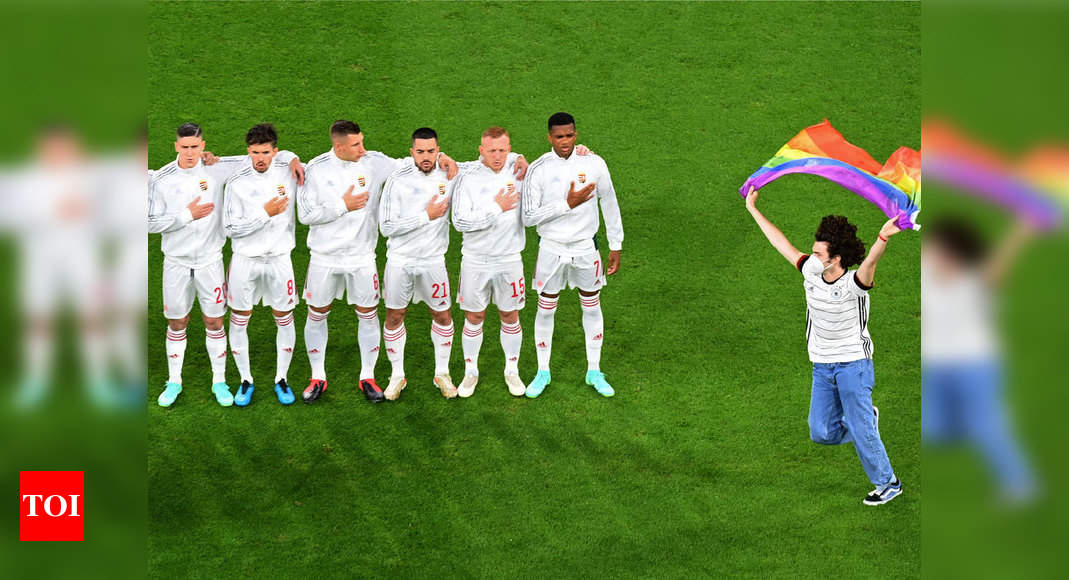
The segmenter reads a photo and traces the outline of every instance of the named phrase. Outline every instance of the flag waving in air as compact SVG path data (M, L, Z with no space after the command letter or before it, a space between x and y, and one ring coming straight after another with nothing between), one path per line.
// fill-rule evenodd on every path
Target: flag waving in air
M784 175L795 173L819 175L846 188L875 205L889 218L897 218L897 225L902 229L919 229L916 219L920 211L921 187L921 157L918 151L905 147L898 148L882 166L864 150L846 141L827 119L821 123L804 129L779 150L776 155L750 176L739 190L740 195L745 198L751 186L756 190Z

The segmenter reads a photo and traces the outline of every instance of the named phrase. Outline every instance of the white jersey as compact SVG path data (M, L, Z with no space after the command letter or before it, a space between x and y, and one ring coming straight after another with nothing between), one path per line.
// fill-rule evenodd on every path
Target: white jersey
M231 246L233 253L252 258L289 255L295 245L295 213L293 196L297 189L297 183L286 163L274 160L263 173L258 172L251 164L229 178L225 183L225 199L223 209L223 225L227 236L231 238ZM274 216L269 216L263 205L279 196L290 198L285 210Z
M872 358L873 347L867 326L869 309L868 287L863 287L856 277L856 270L848 270L834 282L826 282L822 277L823 263L805 254L799 261L798 268L803 274L807 305L806 333L810 360L815 363L849 362Z
M988 361L997 358L1001 351L996 329L992 290L980 271L968 270L946 276L936 276L927 260L922 259L921 273L922 335L921 352L923 361L938 363L954 363Z
M503 189L508 193L522 191L522 181L517 180L513 173L514 165L507 164L497 173L481 162L470 165L465 164L465 169L458 176L453 187L454 195L451 206L453 225L463 234L462 253L465 260L488 264L496 264L521 260L521 253L525 246L526 237L519 206L505 213L493 198Z
M379 221L381 232L387 239L387 257L397 265L435 262L444 258L449 242L449 210L441 217L431 222L425 208L433 197L443 198L452 194L453 182L449 181L445 171L436 168L426 175L411 162L392 174L385 183L379 210Z
M298 189L298 220L309 227L307 243L313 262L329 267L348 268L374 265L378 237L378 210L383 184L392 172L400 167L404 160L396 160L376 151L369 151L356 162L342 160L331 150L316 157L306 165L306 183ZM369 197L365 208L349 212L342 198L349 186L354 186L353 194L368 193Z
M559 255L578 256L589 254L595 250L594 239L599 227L599 211L594 199L569 209L567 200L570 184L574 182L576 191L591 183L596 183L595 193L604 214L609 250L621 250L624 234L616 193L607 166L601 157L592 153L583 157L574 153L566 159L559 157L552 149L530 165L525 181L521 206L524 225L537 227L542 246Z
M224 156L215 165L205 166L199 159L194 167L187 169L179 167L177 159L155 172L149 186L148 221L148 233L163 233L161 244L165 258L176 264L192 268L207 266L222 258L222 248L226 241L222 225L223 187L226 179L238 171L252 165L249 156ZM210 214L198 220L194 220L187 206L199 196L199 203L212 203L216 206ZM287 151L280 151L275 158L288 162L296 156Z

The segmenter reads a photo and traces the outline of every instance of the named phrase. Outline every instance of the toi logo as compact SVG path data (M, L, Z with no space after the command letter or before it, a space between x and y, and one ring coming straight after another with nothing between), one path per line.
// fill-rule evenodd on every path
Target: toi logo
M84 471L20 471L20 541L84 541Z

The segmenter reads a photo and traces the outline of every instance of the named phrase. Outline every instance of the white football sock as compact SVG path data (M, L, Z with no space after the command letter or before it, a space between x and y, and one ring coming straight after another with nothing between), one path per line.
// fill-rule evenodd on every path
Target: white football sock
M275 316L275 320L277 328L276 339L276 351L277 359L275 382L276 384L282 379L286 379L291 361L296 339L296 333L293 313L292 311L282 316Z
M168 358L169 382L175 383L181 385L182 381L182 370L186 345L186 329L172 330L169 326L167 332L166 353Z
M328 328L327 319L330 312L320 313L309 309L304 330L304 338L311 369L311 379L326 380L325 367L325 352L328 340Z
M361 370L360 379L374 379L374 373L380 350L381 335L379 327L379 319L377 311L368 312L366 313L357 311L358 319L358 341L361 357Z
M465 320L462 339L462 345L465 362L465 374L468 375L478 376L478 359L483 340L482 323L474 324L472 322Z
M392 330L384 327L383 334L387 357L392 365L392 372L391 377L405 377L404 362L404 351L406 340L406 328L403 321L400 326Z
M449 366L452 342L454 333L454 326L451 320L447 326L440 326L432 320L431 327L431 338L434 344L435 362L435 375L449 374Z
M231 312L230 317L230 345L232 354L239 372L241 381L248 381L251 385L254 381L250 370L249 342L247 331L250 316L246 316Z
M500 340L505 359L505 375L518 375L518 360L522 343L522 328L519 320L514 324L501 323Z
M205 344L208 355L211 362L212 378L213 383L226 382L227 344L226 334L225 329L221 328L215 331L206 329L206 335Z
M539 370L549 370L552 346L552 341L554 329L554 317L557 306L558 299L539 296L534 331L536 346L536 352Z
M588 370L600 370L600 358L603 339L603 317L600 305L600 296L596 294L592 296L580 296L583 326L585 333L586 348L588 363Z

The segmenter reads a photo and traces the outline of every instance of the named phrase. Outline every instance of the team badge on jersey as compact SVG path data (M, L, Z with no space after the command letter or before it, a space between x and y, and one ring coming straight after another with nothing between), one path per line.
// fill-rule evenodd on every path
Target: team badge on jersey
M439 194L441 195L445 195L446 191L446 186L443 182L438 185Z
M360 187L366 187L366 180L364 176L359 176L357 180Z
M278 185L277 186L277 191L279 196L285 196L286 194L286 190L284 185L280 184Z
M208 183L206 179L201 179L199 183L200 190L203 191L207 191L208 187Z
M580 184L582 184L586 183L586 174L584 173L579 173L578 176L578 180Z
M507 185L507 190L508 194L513 194L515 191L515 186L513 182L508 182Z

